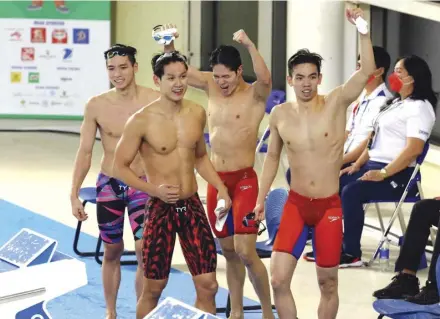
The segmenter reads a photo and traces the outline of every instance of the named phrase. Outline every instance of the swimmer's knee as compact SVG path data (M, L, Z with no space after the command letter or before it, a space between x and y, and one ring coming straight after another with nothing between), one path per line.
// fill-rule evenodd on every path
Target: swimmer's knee
M154 299L158 300L160 297L167 284L168 280L169 279L157 280L153 280L145 278L144 279L142 297L148 299Z
M276 273L278 272L273 272L271 276L271 285L274 292L275 293L280 293L291 290L290 289L290 282L280 274Z
M119 261L122 255L124 249L124 245L122 239L121 242L112 244L106 243L104 243L104 254L103 258L107 261Z
M236 240L235 243L235 250L237 254L242 261L246 266L252 265L254 263L259 260L259 259L258 255L256 251L255 244L251 242L247 241Z
M239 258L235 250L234 245L234 240L233 236L232 236L220 239L220 243L223 255L227 261L231 261L238 260Z
M335 294L337 294L338 288L338 280L337 276L325 276L327 277L318 278L318 284L322 295L325 296L331 296Z
M214 297L216 294L218 290L218 281L217 283L215 272L211 273L210 273L198 275L193 278L198 298L206 299L210 299Z

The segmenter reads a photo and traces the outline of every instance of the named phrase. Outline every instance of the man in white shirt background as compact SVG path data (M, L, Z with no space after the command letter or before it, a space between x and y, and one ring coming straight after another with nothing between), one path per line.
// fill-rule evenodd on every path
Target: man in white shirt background
M385 105L387 100L391 99L392 95L386 86L385 81L390 65L390 57L387 51L383 47L374 46L373 49L376 66L376 70L371 76L364 90L357 100L352 105L350 116L347 122L346 131L347 137L344 146L344 152L343 161L344 167L357 160L367 145L369 135L372 130L372 122L379 112L381 107ZM360 60L358 56L358 63L357 68L360 68Z

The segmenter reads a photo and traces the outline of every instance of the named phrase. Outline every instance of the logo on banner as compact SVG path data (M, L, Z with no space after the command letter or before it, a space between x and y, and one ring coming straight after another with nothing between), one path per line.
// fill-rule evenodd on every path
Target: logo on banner
M46 43L46 28L31 28L31 42L34 43Z
M66 48L63 51L63 61L70 61L72 60L73 50L74 49Z
M47 59L47 60L55 58L55 55L52 55L50 51L51 50L46 50L44 54L40 55L39 57L43 59Z
M68 35L66 30L64 29L54 29L52 32L52 43L57 43L66 44L68 40Z
M73 29L73 43L78 44L89 44L90 39L89 38L89 29Z
M68 82L72 81L72 78L70 77L62 77L59 79L63 82Z
M21 41L22 39L22 33L20 31L16 30L10 34L10 41Z
M20 83L22 78L22 73L20 72L11 72L10 77L10 82L13 83Z
M40 76L39 72L29 72L28 77L28 83L37 84L40 82Z
M21 60L24 61L34 61L35 59L35 49L33 48L22 48L21 51Z

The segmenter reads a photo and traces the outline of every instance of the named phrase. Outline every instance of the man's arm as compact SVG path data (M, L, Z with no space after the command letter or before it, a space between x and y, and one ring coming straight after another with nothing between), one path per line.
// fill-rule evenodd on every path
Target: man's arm
M214 168L209 158L206 148L205 139L202 133L201 136L196 146L195 153L195 167L200 176L209 184L213 186L218 190L226 187L225 186L217 173ZM200 106L202 114L201 117L201 125L203 130L206 124L206 113L204 109Z
M367 146L369 139L370 138L367 138L359 144L356 148L349 152L343 155L343 164L354 162L360 157Z
M135 172L130 167L137 154L142 142L142 128L145 127L146 123L140 119L141 114L137 113L130 118L125 125L124 130L115 150L113 166L113 175L129 186L148 194L151 196L156 196L156 186L139 178Z
M96 103L95 98L91 98L86 105L84 116L80 131L80 143L77 152L74 164L74 168L70 196L71 200L77 200L79 195L79 191L84 180L89 170L91 165L92 153L97 131L96 114Z
M365 86L371 74L375 71L376 67L374 58L374 54L369 31L365 34L359 33L360 51L360 69L355 72L345 84L343 84L340 97L341 99L341 103L344 107L348 107L352 102L358 98ZM357 8L355 9L347 10L346 15L348 20L352 23L358 16L363 17L363 13L361 9Z
M260 185L259 192L257 200L257 204L263 205L266 197L274 180L278 170L281 153L283 145L283 142L279 134L277 127L277 111L280 106L276 106L271 113L269 121L269 125L270 133L267 153L264 162L261 176L260 181Z
M212 78L212 72L204 72L200 71L194 67L188 65L188 73L187 71L188 79L188 84L191 86L205 91L208 92L209 86L209 82ZM164 53L176 51L175 50L174 41L170 41L172 42L168 45L164 45ZM178 33L176 33L174 38L178 38Z
M271 74L263 58L257 49L255 45L249 38L243 30L238 30L234 35L233 39L237 42L243 44L248 50L252 60L254 72L255 72L257 80L253 84L255 92L255 97L260 100L266 101L266 100L270 93L272 86Z

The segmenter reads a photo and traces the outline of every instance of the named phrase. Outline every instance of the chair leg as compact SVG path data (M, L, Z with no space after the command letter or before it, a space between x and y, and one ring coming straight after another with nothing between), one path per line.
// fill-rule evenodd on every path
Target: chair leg
M385 233L385 229L383 220L379 205L378 203L375 203L376 210L378 215L378 220L379 218L380 226L383 234L384 231Z
M388 225L386 229L382 234L381 240L380 240L378 245L369 262L367 262L367 266L371 266L379 254L379 252L385 240L390 232L392 226L396 218L401 215L401 211L400 209L405 197L406 197L406 194L404 194L395 209L392 216L391 217Z
M227 319L228 318L229 318L231 310L230 299L230 294L228 294L227 303L226 307L224 308L216 308L216 312L219 313L225 313ZM262 309L261 305L254 305L250 306L245 306L243 307L243 311L255 311L262 310ZM275 310L277 310L276 309L275 305L272 305L272 309Z
M401 206L397 208L397 204L396 207L397 210L398 208L398 215L399 221L401 228L403 236L406 232L406 224L404 218L403 212L401 208Z
M77 227L75 233L73 244L73 249L76 254L82 257L91 257L95 256L96 252L97 251L89 251L83 252L78 249L78 245L79 239L81 232L82 222L80 221L78 221ZM85 207L87 203L87 201L83 201L83 207ZM100 256L104 255L102 254L104 253L100 253Z
M216 308L216 313L225 313L227 319L230 315L231 308L230 303L230 295L228 292L227 302L225 307Z

